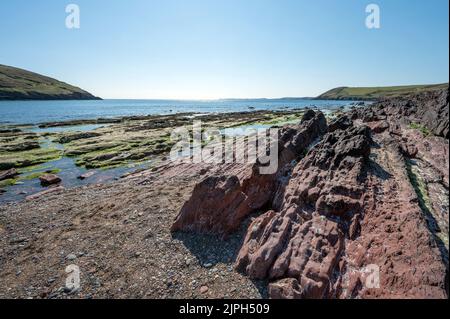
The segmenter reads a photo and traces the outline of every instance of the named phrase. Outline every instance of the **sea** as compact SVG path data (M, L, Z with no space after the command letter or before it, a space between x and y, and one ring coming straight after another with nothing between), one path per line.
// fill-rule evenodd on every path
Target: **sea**
M36 124L48 122L63 121L82 119L113 118L126 116L171 114L189 112L202 114L209 113L241 112L259 110L284 110L310 107L325 110L330 110L353 103L349 101L338 101L292 98L282 99L244 99L202 100L145 100L119 99L62 101L0 101L0 125L25 124Z

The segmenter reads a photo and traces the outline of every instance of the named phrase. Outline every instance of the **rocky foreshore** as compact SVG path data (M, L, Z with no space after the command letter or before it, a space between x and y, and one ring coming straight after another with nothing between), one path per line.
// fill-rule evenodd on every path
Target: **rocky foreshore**
M254 168L249 168L247 173L240 167L229 167L223 175L209 177L197 185L172 226L173 231L182 230L224 236L237 229L243 219L253 213L259 213L250 225L235 263L235 269L254 279L269 280L269 296L273 298L446 298L448 294L448 107L448 89L411 96L408 100L400 99L385 100L370 107L355 110L330 123L328 127L319 120L321 113L307 113L287 142L281 137L278 173L264 178L254 174ZM285 162L285 150L299 141L303 143ZM322 134L321 140L304 156L304 150Z
M372 105L354 109L335 118L327 118L319 111L307 111L295 122L280 129L277 171L269 175L259 174L260 161L253 164L224 163L219 165L163 160L150 170L139 171L111 184L92 185L71 189L60 188L22 202L0 206L0 298L321 298L448 298L448 191L449 187L448 92L448 88L399 99L382 100ZM165 133L167 119L152 122L145 119L132 125L122 125L122 131L138 140L154 138L146 133L150 128ZM110 133L97 136L58 136L61 143L66 142L73 150L88 147L90 143L78 144L90 140L105 144ZM71 264L81 267L81 288L73 291L65 289L65 268ZM225 123L218 114L211 124ZM239 116L239 124L255 120ZM227 118L227 126L237 119Z

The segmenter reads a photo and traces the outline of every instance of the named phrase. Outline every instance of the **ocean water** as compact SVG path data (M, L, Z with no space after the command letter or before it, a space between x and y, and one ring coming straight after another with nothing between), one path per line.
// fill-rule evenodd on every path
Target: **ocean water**
M203 113L220 112L236 112L258 110L278 110L311 107L316 107L324 110L349 105L351 101L334 101L299 99L256 99L252 100L223 100L199 101L177 100L104 100L82 101L0 101L0 124L36 124L46 122L80 119L114 118L124 116L162 114L171 114L185 112Z

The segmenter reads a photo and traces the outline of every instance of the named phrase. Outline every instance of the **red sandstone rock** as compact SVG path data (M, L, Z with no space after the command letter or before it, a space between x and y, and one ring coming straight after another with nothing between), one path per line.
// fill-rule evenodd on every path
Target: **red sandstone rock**
M61 181L61 180L57 175L51 174L45 174L39 177L42 186L47 186L60 183Z
M394 99L377 103L371 107L354 111L330 124L329 133L302 159L298 163L289 159L306 144L299 143L288 146L296 132L285 128L286 142L280 156L284 165L278 172L275 183L263 183L255 176L245 179L247 189L256 189L259 183L268 191L275 186L273 194L262 207L273 208L255 219L250 225L236 261L236 268L253 278L269 280L269 297L279 298L448 298L448 246L441 240L442 234L448 236L448 117L441 119L436 115L448 113L448 90L415 96L410 101ZM222 176L194 192L193 197L199 206L190 207L183 223L189 230L222 234L232 232L241 223L234 213L251 211L236 206L241 183L231 182ZM436 134L445 137L425 136L418 130L410 129L408 124L421 120ZM219 205L202 204L208 196L202 197L201 192L217 194ZM354 127L351 119L356 120L356 125L363 121L370 127ZM233 227L215 225L230 222L225 217L231 217ZM212 213L208 215L204 207L208 207ZM294 145L302 146L293 152ZM217 206L221 213L214 214ZM209 217L208 224L201 223ZM241 176L252 176L248 172Z
M171 229L173 231L187 231L218 234L222 236L226 236L238 229L243 219L251 213L261 209L271 201L277 189L279 174L285 166L302 155L306 148L326 131L326 122L322 113L315 113L310 111L299 126L286 128L281 131L279 142L279 168L277 173L269 175L260 174L258 163L245 165L239 164L231 164L227 166L225 175L207 177L195 187L191 197L182 208Z
M346 229L340 224L350 222L355 214L360 213L363 191L360 179L366 164L370 149L370 132L367 127L338 130L325 136L323 140L297 165L285 193L280 212L270 211L259 217L251 224L236 262L236 268L244 272L253 278L274 280L291 278L296 280L301 288L296 290L292 285L272 286L273 297L292 296L304 298L322 298L328 296L332 274L342 252Z
M53 187L46 190L26 197L26 200L34 200L49 194L56 193L64 190L65 188L61 186L57 186L59 187Z
M387 99L376 103L366 108L360 108L354 111L351 116L355 119L358 118L366 122L374 122L383 120L388 117L404 124L418 123L426 127L435 135L449 139L449 90L448 86L444 89L432 90L405 97Z
M381 121L368 123L367 124L375 134L379 134L389 129L389 123L386 121L385 120Z
M301 299L302 295L302 289L299 284L297 280L293 278L286 278L288 279L283 279L270 284L269 285L269 294L272 299Z
M286 190L280 212L270 211L255 219L250 226L236 262L236 268L253 278L270 279L269 294L274 298L445 298L446 266L431 234L413 188L409 181L406 166L398 143L392 139L377 141L383 145L382 149L375 148L371 154L377 158L377 163L370 163L368 146L370 139L366 128L349 128L344 132L340 130L326 136L297 166Z

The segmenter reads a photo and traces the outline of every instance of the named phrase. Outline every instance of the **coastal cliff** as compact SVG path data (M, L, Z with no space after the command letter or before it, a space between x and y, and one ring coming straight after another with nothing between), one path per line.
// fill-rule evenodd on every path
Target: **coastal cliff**
M0 64L0 100L95 100L100 98L96 97L90 93L79 88L57 80L52 78L25 70Z

